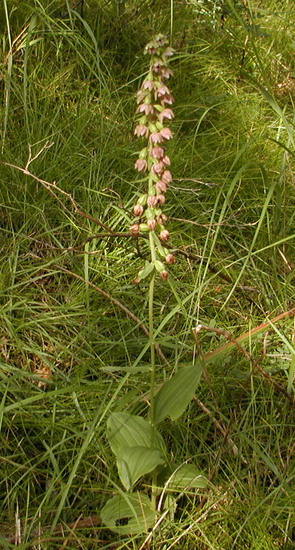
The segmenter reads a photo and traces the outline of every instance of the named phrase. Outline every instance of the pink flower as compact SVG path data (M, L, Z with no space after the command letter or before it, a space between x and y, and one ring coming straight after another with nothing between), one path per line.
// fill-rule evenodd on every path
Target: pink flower
M161 71L161 74L162 78L166 78L167 80L171 75L172 77L173 73L171 69L165 68L163 67Z
M162 175L161 177L162 181L166 183L167 184L171 183L172 179L172 175L170 171L169 170L165 170Z
M167 108L160 113L158 117L161 123L164 121L162 120L171 120L174 116L174 114L172 110L173 109Z
M162 103L166 103L170 105L173 104L174 100L173 96L170 94L166 94L162 99Z
M140 124L138 125L137 125L134 131L134 134L138 136L138 137L142 137L143 136L147 137L149 133L147 126Z
M163 47L164 46L168 44L168 42L167 38L164 34L160 33L155 37L155 41L158 45Z
M153 148L151 152L152 157L156 159L161 159L164 155L164 149L161 147L157 146Z
M153 231L155 228L157 223L155 219L149 219L147 222L147 224L149 228L149 229Z
M168 241L170 237L170 235L169 231L165 229L160 232L159 237L162 241Z
M145 46L144 52L145 54L148 53L151 55L153 55L158 52L157 51L159 46L158 45L155 41L153 41L149 43Z
M156 183L155 188L156 186L156 191L160 193L165 193L167 190L167 184L164 182L160 180Z
M137 112L141 113L145 113L145 115L147 115L153 113L153 108L151 104L147 103L143 103L137 108Z
M134 216L141 216L143 214L144 210L143 206L139 205L141 204L136 204L133 208L133 212Z
M156 196L154 195L149 195L147 199L147 203L148 207L155 207L157 204L158 200Z
M164 85L161 86L161 87L156 90L156 93L157 97L161 99L162 98L169 94L170 94L170 90Z
M146 90L152 91L154 87L154 82L151 80L145 80L143 83L142 87L144 90L148 89Z
M175 51L173 48L169 47L163 52L163 56L168 57L172 56L174 55Z
M145 171L147 168L147 161L144 159L140 158L136 160L135 165L135 169L139 171Z
M161 129L161 132L154 132L150 134L150 138L149 138L151 143L161 143L165 138L162 134L161 135L162 130ZM166 138L166 139L170 139L168 138Z
M165 65L163 61L158 61L153 64L152 68L155 73L159 73L162 69L163 65L164 67Z
M166 127L164 127L159 133L162 138L167 140L171 139L173 135L170 129Z
M162 162L157 162L159 163L155 163L152 167L153 172L158 175L160 175L162 172L164 168L164 166Z

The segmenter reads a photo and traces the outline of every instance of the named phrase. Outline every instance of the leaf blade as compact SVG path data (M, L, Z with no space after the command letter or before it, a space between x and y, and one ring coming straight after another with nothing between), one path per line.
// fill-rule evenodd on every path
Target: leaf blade
M146 447L127 447L121 450L120 455L117 459L117 466L120 479L126 490L129 491L140 477L151 472L159 465L165 463L165 460L160 450L156 449L150 449Z
M198 365L183 367L165 383L156 394L154 402L155 416L155 423L158 424L164 420L168 415L173 421L180 417L186 408L191 400L199 383L202 372L202 368L201 364L196 364Z
M134 535L139 534L143 532L147 532L149 528L153 525L155 517L155 513L150 500L147 495L137 492L139 493L116 495L110 499L109 499L101 511L100 514L102 522L111 530L121 535L129 534ZM124 521L128 523L122 524L119 523Z

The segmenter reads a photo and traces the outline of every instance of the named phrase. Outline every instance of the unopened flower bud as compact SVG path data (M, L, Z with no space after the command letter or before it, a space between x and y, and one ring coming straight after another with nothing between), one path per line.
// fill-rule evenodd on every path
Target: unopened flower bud
M147 204L149 207L153 207L156 206L158 201L156 196L155 195L152 195L148 196L147 200Z
M168 271L164 270L162 272L161 270L160 276L163 281L166 281L168 278Z
M164 168L163 163L161 162L157 162L159 163L155 163L152 167L153 172L158 175L160 175L162 172Z
M136 97L137 103L141 103L145 98L147 94L148 93L141 90L140 90L136 93Z
M159 143L163 142L164 139L171 139L162 135L161 132L153 132L150 134L150 138L149 138L151 143ZM168 128L165 129L168 130ZM166 134L167 136L167 131ZM171 136L172 138L172 133Z
M172 175L170 171L169 170L165 170L161 176L162 181L163 181L168 184L171 183L172 179Z
M130 231L132 235L138 235L139 231L139 224L134 224L130 226Z
M162 241L168 241L170 237L170 234L168 230L165 229L160 232L159 237Z
M156 222L157 223L155 219L150 219L147 221L147 225L152 232L155 228L156 226Z
M142 205L138 204L136 204L133 208L133 212L134 216L138 217L143 215L144 209Z
M171 164L170 159L166 154L162 159L161 159L164 165L169 166Z
M160 180L156 183L155 188L156 186L156 190L159 194L164 193L167 191L167 184L163 181Z
M164 149L162 147L156 146L155 148L154 146L151 152L152 157L156 159L161 159L164 155Z
M139 171L145 171L147 168L147 161L145 159L141 158L140 158L136 160L135 165L135 169Z
M165 203L165 199L166 200L164 195L162 194L158 195L157 198L158 204L163 205Z
M162 138L167 140L171 139L173 135L169 127L164 127L159 133ZM151 136L150 137L151 139Z
M176 262L175 256L173 254L169 253L166 257L165 260L167 264L175 264Z

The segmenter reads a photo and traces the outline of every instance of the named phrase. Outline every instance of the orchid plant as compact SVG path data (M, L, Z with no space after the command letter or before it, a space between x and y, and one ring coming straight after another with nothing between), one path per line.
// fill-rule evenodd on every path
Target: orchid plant
M119 478L126 492L118 488L117 492L105 505L101 512L101 517L106 526L120 534L137 534L149 531L158 521L157 515L164 509L164 515L173 513L176 502L172 495L188 487L202 488L206 486L206 480L193 464L172 464L163 438L158 427L168 416L174 422L185 410L195 392L201 376L201 365L187 365L181 368L158 389L155 382L156 378L154 308L155 279L158 272L163 282L168 279L168 266L175 263L175 257L165 246L170 237L169 231L166 227L167 217L163 211L163 207L166 201L166 193L172 180L170 168L171 162L165 151L165 143L173 137L172 130L166 125L175 117L171 107L174 100L165 82L173 75L167 63L174 52L164 35L158 34L145 48L145 54L150 55L149 71L137 94L137 111L138 118L134 134L145 142L135 163L135 170L144 174L143 181L146 187L137 197L133 209L134 221L129 229L134 236L148 235L150 258L139 271L135 283L149 278L149 308L150 385L148 398L149 406L147 417L123 412L112 412L107 423L107 438L116 459ZM142 479L150 480L144 491L135 489ZM163 487L159 487L159 475L164 481Z

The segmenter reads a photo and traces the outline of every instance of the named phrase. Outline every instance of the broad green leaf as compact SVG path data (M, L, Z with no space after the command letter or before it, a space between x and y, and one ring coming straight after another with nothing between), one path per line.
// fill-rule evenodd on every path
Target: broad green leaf
M146 532L152 527L155 519L155 513L150 500L145 494L141 493L132 493L134 494L117 495L110 499L103 508L100 515L103 523L111 530L121 535L130 534L132 535L139 534Z
M144 447L149 449L151 448L150 439L150 432L151 428L148 421L139 416L121 412L113 412L110 416L107 422L107 437L113 452L119 459L121 455L121 450L127 447ZM165 444L163 439L159 432L156 431L154 448L161 450L165 453Z
M202 474L194 465L190 464L184 464L179 468L170 476L168 488L173 490L177 489L190 488L206 488L208 484L207 480Z
M172 420L176 420L185 410L192 398L199 383L202 371L202 366L198 364L194 366L183 367L164 384L158 392L155 397L154 405L155 409L155 421L157 425L159 423L169 416Z
M163 455L160 450L136 446L138 447L126 447L121 449L119 457L117 459L118 472L122 483L128 492L140 477L154 470L159 465L165 462Z

